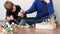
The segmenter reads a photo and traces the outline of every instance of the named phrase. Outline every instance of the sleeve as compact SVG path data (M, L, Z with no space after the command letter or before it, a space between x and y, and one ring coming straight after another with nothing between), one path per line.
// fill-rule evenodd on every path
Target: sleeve
M19 13L21 9L22 8L18 5L16 5L16 9Z
M22 8L18 5L16 5L17 9L16 9L18 12L19 13L21 9ZM24 14L24 17L26 17L26 14Z
M49 15L54 14L54 9L53 5L52 0L50 0L50 3L48 5L48 13Z
M32 5L31 8L29 8L26 12L25 10L25 14L28 14L36 11L36 8L37 0L35 0Z

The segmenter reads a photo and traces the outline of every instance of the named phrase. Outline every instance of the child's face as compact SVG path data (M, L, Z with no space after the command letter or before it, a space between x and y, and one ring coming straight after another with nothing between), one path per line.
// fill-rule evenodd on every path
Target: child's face
M12 11L13 12L17 11L16 10L16 7L14 5Z

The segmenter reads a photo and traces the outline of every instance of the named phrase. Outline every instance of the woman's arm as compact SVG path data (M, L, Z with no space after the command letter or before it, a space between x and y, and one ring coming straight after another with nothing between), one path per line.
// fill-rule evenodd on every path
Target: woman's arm
M26 12L25 10L25 14L28 14L36 11L36 5L38 0L35 0L32 5L31 8L29 8Z

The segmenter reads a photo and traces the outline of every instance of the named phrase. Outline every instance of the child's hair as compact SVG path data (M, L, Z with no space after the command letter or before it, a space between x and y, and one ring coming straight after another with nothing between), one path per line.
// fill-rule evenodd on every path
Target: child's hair
M5 9L8 10L12 10L14 5L11 1L6 1L4 4Z

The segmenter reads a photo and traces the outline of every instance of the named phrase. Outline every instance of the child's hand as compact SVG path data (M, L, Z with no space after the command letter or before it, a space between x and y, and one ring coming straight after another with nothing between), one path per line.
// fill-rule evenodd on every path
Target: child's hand
M0 22L3 22L3 20L0 20Z
M10 19L10 20L14 20L13 16L11 14Z
M2 23L6 21L7 20L3 19L1 20L0 21L1 23L2 21Z
M19 16L24 17L24 10L22 8L18 15Z
M10 21L10 17L7 17L7 20Z

